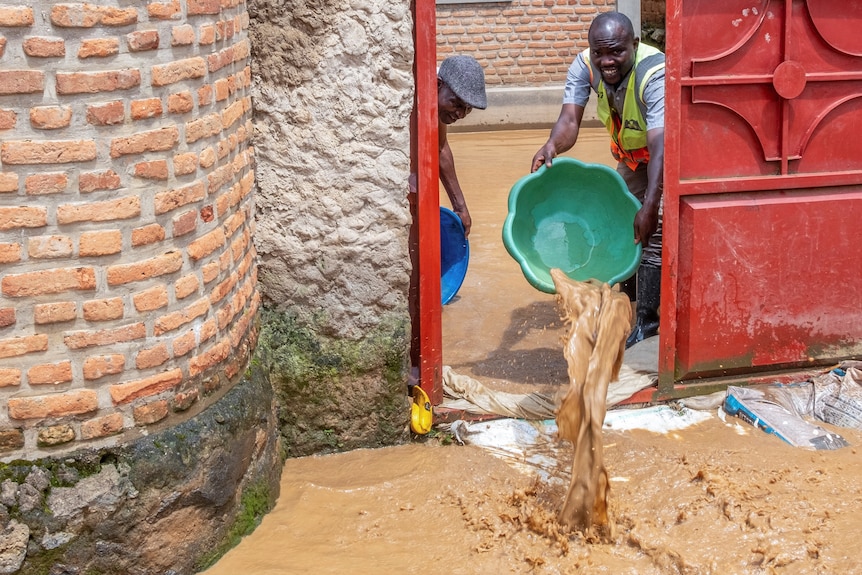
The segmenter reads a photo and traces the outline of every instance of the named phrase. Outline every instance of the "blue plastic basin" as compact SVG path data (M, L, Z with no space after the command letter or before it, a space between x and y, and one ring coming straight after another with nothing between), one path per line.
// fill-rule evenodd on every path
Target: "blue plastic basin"
M442 304L448 304L459 290L466 275L469 259L469 243L465 235L464 227L459 216L450 209L440 206L441 272L441 288Z

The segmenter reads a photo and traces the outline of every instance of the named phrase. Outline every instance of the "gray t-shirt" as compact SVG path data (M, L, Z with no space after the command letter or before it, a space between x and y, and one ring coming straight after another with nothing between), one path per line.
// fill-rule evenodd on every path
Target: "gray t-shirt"
M665 74L664 67L654 73L647 82L644 91L645 106L637 99L638 103L647 125L647 130L664 127L664 106ZM590 78L590 69L584 61L583 55L579 54L569 68L564 92L563 103L585 107L589 99L591 91ZM611 90L606 90L612 99L611 104L621 112L625 97L628 74L620 84L619 88L612 95Z

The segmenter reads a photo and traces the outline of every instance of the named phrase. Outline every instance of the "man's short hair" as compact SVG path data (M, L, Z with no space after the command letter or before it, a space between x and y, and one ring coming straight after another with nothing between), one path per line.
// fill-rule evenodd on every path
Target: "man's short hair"
M476 59L471 56L463 55L447 57L439 67L438 76L462 101L473 108L480 109L486 109L487 103L484 71Z

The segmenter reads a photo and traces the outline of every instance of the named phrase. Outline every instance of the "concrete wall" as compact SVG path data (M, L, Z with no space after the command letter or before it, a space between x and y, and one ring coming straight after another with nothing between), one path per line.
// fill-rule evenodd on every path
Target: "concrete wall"
M256 0L251 6L256 44L253 91L255 110L258 193L255 243L261 258L261 288L267 301L282 309L291 309L301 321L328 336L357 340L367 336L388 314L406 318L410 263L407 254L407 235L410 217L406 194L409 169L409 122L413 101L413 59L412 20L409 1L367 0L362 2L294 0L286 11L281 1Z

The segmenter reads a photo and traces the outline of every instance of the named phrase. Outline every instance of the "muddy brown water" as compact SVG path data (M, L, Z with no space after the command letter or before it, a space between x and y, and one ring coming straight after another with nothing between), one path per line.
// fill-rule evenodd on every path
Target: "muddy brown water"
M862 558L857 547L862 531L862 433L846 429L836 430L852 444L842 450L813 452L794 448L735 419L714 417L694 426L669 433L603 429L603 456L610 482L610 514L616 528L610 541L586 541L579 533L569 534L555 520L565 497L572 464L571 450L561 450L556 466L563 482L546 482L477 446L446 445L442 435L404 446L288 460L284 466L279 502L258 528L205 573L209 575L334 574L390 574L467 575L492 573L545 574L862 574ZM530 287L500 241L508 190L529 168L530 159L548 133L544 130L451 134L458 172L473 218L470 267L462 289L443 312L444 363L492 387L510 392L557 391L568 383L562 339L566 332L553 298ZM588 129L571 155L587 161L610 164L605 135Z

